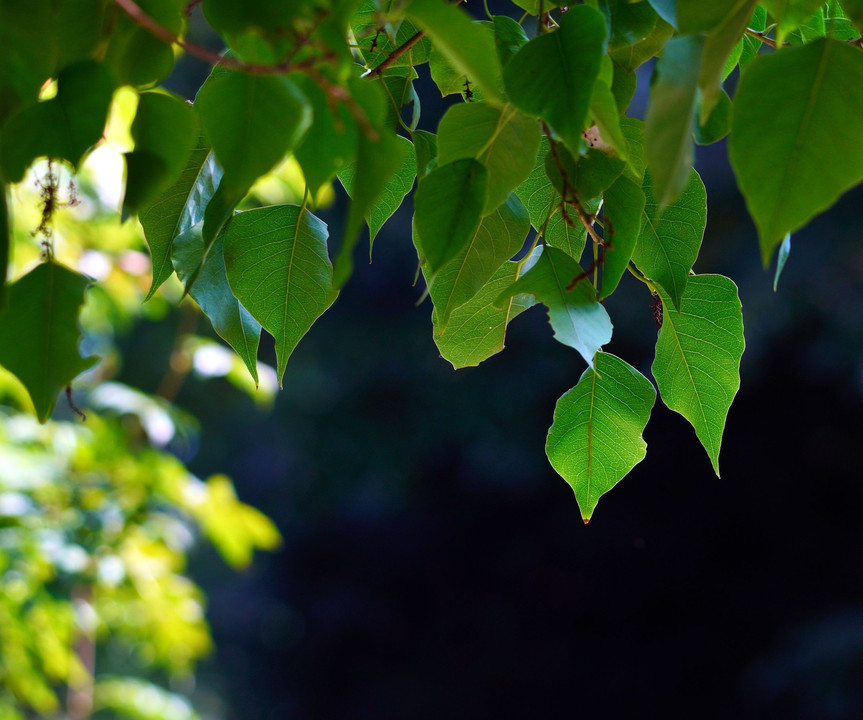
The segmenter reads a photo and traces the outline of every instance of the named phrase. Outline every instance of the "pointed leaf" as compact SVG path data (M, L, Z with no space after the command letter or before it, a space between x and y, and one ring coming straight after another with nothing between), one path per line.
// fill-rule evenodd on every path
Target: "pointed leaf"
M612 489L646 454L646 445L642 436L655 401L656 393L650 381L624 361L612 355L600 352L595 355L595 366L586 370L576 386L563 395L556 404L553 422L548 434L546 452L552 466L571 486L585 522L590 519L601 495Z
M503 303L514 295L521 293L531 294L548 308L549 320L557 340L577 350L592 368L595 353L612 338L612 325L606 310L596 299L595 290L576 261L556 248L545 247L533 268L498 296L496 303Z
M822 39L810 44L759 57L746 68L737 91L729 147L730 159L749 210L758 228L763 262L767 266L774 247L789 233L803 226L815 215L831 206L841 194L863 180L863 125L858 121L863 114L863 52L838 40Z
M495 304L496 298L532 265L529 257L520 269L520 263L508 261L499 267L483 288L468 301L452 312L445 326L441 322L437 310L433 311L434 340L442 356L457 369L477 365L503 349L507 325L511 320L533 304L532 296L518 295L511 297L500 306Z
M177 181L160 196L139 218L142 225L151 256L153 271L152 283L145 300L150 299L155 292L174 271L171 259L172 243L175 238L203 220L205 210L221 179L222 172L204 137L200 137L196 148L191 152Z
M521 25L510 17L503 15L496 15L493 19L495 43L501 67L505 66L508 62L529 40L527 35Z
M727 278L719 275L697 275L690 278L680 304L680 311L667 310L657 339L655 359L652 368L662 399L668 407L684 416L692 425L709 456L715 472L719 475L718 461L722 436L728 411L739 386L739 366L744 347L741 307L735 284ZM660 290L663 304L668 308L670 297Z
M199 222L174 240L172 260L180 281L186 283L191 274L200 268L199 278L190 291L191 296L210 320L214 329L235 351L243 361L257 385L258 381L257 364L257 353L261 330L261 326L233 295L227 279L223 254L224 233L218 237L202 266L204 247L202 232L203 223Z
M468 15L459 8L437 0L414 0L407 9L408 18L431 38L435 49L443 54L451 65L462 75L466 76L481 89L487 99L494 102L501 102L501 71L494 43L494 35L489 27L473 22Z
M79 308L83 305L85 290L90 283L89 279L54 262L45 262L8 287L6 308L0 313L0 364L18 377L28 390L40 421L44 423L52 412L59 392L78 375L99 362L97 357L81 358L78 347L81 336L78 321Z
M789 232L785 237L780 247L778 255L776 268L774 278L773 289L775 293L777 291L779 279L784 268L791 250L791 236Z
M668 41L657 65L657 79L652 86L645 131L647 164L654 179L653 190L660 207L664 207L677 197L687 183L694 157L692 125L695 108L698 74L704 42L701 36L679 36Z
M63 158L76 167L83 156L102 136L113 91L113 84L110 76L102 64L91 61L85 61L71 66L62 71L57 79L57 94L54 98L28 106L10 118L3 129L2 161L7 179L12 182L19 182L32 161L41 156Z
M414 198L416 228L420 237L423 255L427 261L431 272L436 272L461 251L473 235L480 222L486 198L486 184L487 172L484 166L476 160L467 158L438 167L419 182Z
M563 15L558 30L534 38L511 59L504 71L506 90L513 104L526 114L542 118L549 123L574 154L578 153L594 83L599 73L601 61L605 50L606 30L605 21L600 13L587 5L576 5Z
M541 134L538 122L523 115L510 105L498 107L485 103L466 103L452 106L440 121L437 136L438 161L441 166L462 158L474 158L482 163L488 170L487 195L483 210L484 216L507 200L511 191L527 178L534 166L534 159L539 148Z
M404 137L396 136L395 141L403 147L400 154L401 160L399 166L386 182L379 196L370 209L367 214L370 238L370 251L377 234L385 223L400 207L404 198L410 191L413 186L416 175L416 154L412 143ZM349 196L353 197L353 191L357 164L351 163L343 168L337 175Z
M622 176L605 192L603 203L603 215L605 222L606 245L603 250L602 281L600 299L607 297L615 290L626 270L640 236L645 204L645 195L641 188L628 178Z
M706 225L706 192L698 174L692 169L688 182L681 195L660 214L659 207L653 191L651 175L646 175L643 187L646 199L640 237L632 256L633 261L647 277L662 287L671 298L675 307L679 308L692 266L697 258Z
M500 267L520 250L528 233L530 225L526 209L514 194L506 202L485 218L462 251L428 280L429 293L435 306L436 326L442 330L446 325L453 310L466 303L484 287Z
M228 281L235 296L257 321L276 339L277 374L281 383L290 354L314 322L333 302L338 294L332 287L332 267L327 254L327 229L324 223L305 209L290 204L256 209L241 213L233 218L224 233L224 255Z

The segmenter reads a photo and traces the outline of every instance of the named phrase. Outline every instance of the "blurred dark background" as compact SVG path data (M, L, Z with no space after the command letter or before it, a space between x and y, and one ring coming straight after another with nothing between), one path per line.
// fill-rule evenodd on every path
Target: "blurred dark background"
M718 479L688 423L658 402L646 431L648 458L602 500L590 526L583 526L571 490L545 461L544 442L556 399L577 381L585 367L576 352L553 341L543 308L537 307L512 322L505 351L476 368L454 372L432 343L429 302L417 306L416 256L410 241L410 202L390 221L376 240L374 264L366 265L359 247L355 274L332 309L315 325L292 356L274 412L266 414L226 384L188 382L177 400L202 421L201 448L190 464L196 473L228 472L243 498L273 516L286 540L282 552L260 557L239 577L227 571L211 550L199 549L191 569L209 593L209 611L218 650L201 671L202 687L216 685L232 719L257 720L556 717L585 712L621 717L778 718L863 718L863 410L863 191L857 190L793 237L793 250L775 295L772 274L761 269L756 236L720 144L699 150L697 166L708 188L708 227L696 272L723 272L739 284L747 341L741 389L728 418ZM645 288L628 277L607 304L616 332L609 348L648 375L656 332ZM172 327L143 325L127 339L125 378L153 390L163 369L146 367L139 346L171 342ZM422 77L423 127L434 130L445 105L426 76ZM202 69L189 60L187 76L174 79L177 90L190 96ZM338 238L344 197L323 215ZM649 69L638 80L642 109ZM261 359L273 363L272 346L264 346ZM218 701L202 691L201 707Z

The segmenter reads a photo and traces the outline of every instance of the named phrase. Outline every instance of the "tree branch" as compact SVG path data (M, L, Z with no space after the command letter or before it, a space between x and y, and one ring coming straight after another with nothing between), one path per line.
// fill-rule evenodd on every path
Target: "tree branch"
M367 76L380 76L388 68L400 57L414 46L424 35L424 31L420 30L401 45L390 52L386 58L378 65L373 69L366 73Z

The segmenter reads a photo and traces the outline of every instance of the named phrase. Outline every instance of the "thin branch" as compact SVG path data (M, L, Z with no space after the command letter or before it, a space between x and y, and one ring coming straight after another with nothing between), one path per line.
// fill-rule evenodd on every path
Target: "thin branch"
M758 31L747 27L744 31L745 34L759 40L764 44L774 49L778 48L775 40L762 31Z
M380 76L388 68L400 57L408 51L424 37L424 31L420 30L401 45L390 52L386 58L378 65L373 69L366 73L366 76Z

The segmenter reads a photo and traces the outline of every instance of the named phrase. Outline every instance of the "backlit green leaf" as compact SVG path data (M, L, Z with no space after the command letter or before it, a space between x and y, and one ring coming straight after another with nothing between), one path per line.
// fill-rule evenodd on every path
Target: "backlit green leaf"
M26 275L8 286L6 307L0 313L0 364L19 378L28 390L40 422L45 422L53 410L59 392L78 375L99 362L97 357L81 358L78 347L81 337L78 322L79 309L84 304L84 293L91 280L50 260L39 265Z
M841 5L847 15L859 31L863 34L863 0L840 0Z
M646 199L641 233L632 258L639 269L651 280L662 287L672 300L674 306L679 308L692 266L699 252L706 224L706 191L698 174L691 169L688 183L679 197L661 212L654 194L651 175L646 175L643 187Z
M642 436L655 401L656 393L650 381L624 361L612 355L600 352L596 354L594 367L586 369L576 386L564 394L557 402L546 445L546 452L552 466L571 486L585 522L589 521L601 496L613 488L646 454L646 445Z
M531 294L548 308L549 318L556 340L577 350L592 368L595 353L612 338L612 325L606 310L596 299L596 294L592 284L576 261L561 251L551 247L545 247L535 264L529 271L498 296L496 303L502 304L515 294L526 293Z
M622 176L605 192L603 202L603 213L606 244L603 250L602 281L600 299L608 297L616 288L626 270L640 236L645 204L645 195L641 188L627 177Z
M224 256L228 281L235 296L256 320L276 339L277 374L281 383L289 357L297 344L315 321L333 302L337 295L332 283L332 266L327 254L327 226L305 209L290 204L256 209L241 213L233 218L224 233Z
M504 67L517 51L527 43L529 39L521 25L513 19L503 15L496 15L493 19L495 38L495 43L501 67Z
M224 234L220 234L202 266L204 251L201 221L174 240L172 260L180 281L185 284L191 275L200 268L198 279L191 289L190 294L210 320L214 329L235 351L243 361L257 385L258 381L257 362L257 351L262 327L233 295L227 279L223 254Z
M777 24L776 35L777 41L781 43L789 33L797 28L817 10L822 6L824 0L760 0Z
M830 39L822 39L809 44L758 57L744 72L736 95L729 149L730 158L742 193L758 228L763 262L767 265L774 248L785 236L806 224L812 217L831 206L841 194L863 180L863 125L858 121L863 114L863 53L848 44Z
M436 272L445 264L460 253L470 240L479 224L486 199L486 184L487 172L484 166L474 159L466 158L436 168L419 182L414 198L416 228L420 237L423 255L427 261L431 272Z
M719 475L718 461L722 436L728 411L739 386L739 366L744 347L741 307L735 284L727 278L719 275L697 275L690 278L680 304L679 312L669 308L670 297L660 290L662 301L666 307L656 346L656 355L652 368L662 399L668 407L684 416L692 425L709 456L715 472Z
M506 201L511 191L527 178L533 168L541 136L539 125L536 121L523 115L511 105L498 107L485 103L465 103L451 107L440 121L437 136L438 162L441 166L463 158L474 158L482 163L488 171L486 190L487 194L482 213L487 214Z
M544 119L575 154L579 149L591 96L605 49L606 29L605 20L599 12L586 5L576 5L563 15L558 30L534 38L511 59L503 72L506 89L512 103L526 114Z

